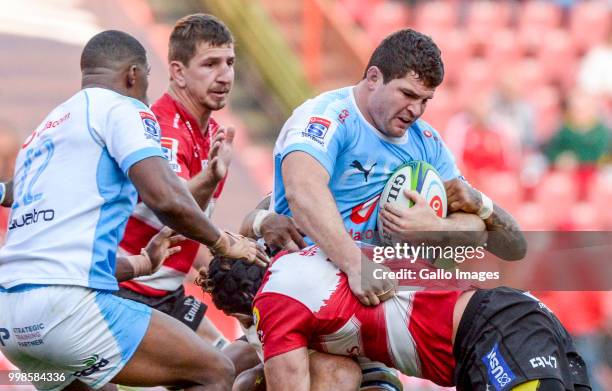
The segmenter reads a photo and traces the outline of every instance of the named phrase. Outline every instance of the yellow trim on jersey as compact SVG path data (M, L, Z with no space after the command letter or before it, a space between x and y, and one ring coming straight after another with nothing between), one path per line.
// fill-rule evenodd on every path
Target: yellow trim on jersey
M537 380L532 380L528 382L524 383L512 388L512 391L537 391L540 385L540 380L536 379Z

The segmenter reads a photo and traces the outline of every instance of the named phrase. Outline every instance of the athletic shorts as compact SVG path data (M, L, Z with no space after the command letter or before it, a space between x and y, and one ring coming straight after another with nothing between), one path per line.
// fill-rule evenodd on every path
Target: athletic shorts
M165 296L159 297L146 296L125 288L121 288L115 294L120 297L138 302L165 313L171 316L185 324L195 332L201 323L207 309L207 305L194 298L193 296L186 296L183 286Z
M131 358L142 340L150 323L151 309L141 304L119 298L108 291L98 291L79 286L43 285L22 285L8 290L0 289L0 351L25 374L39 374L46 373L44 381L34 381L33 385L40 390L60 390L77 379L95 389L101 387L115 377Z
M460 322L453 351L456 362L455 379L457 390L491 390L504 391L531 380L540 379L556 379L562 383L567 390L574 390L575 385L590 387L585 364L581 357L576 351L571 337L553 313L541 302L529 293L509 288L504 287L488 290L478 290L470 300Z

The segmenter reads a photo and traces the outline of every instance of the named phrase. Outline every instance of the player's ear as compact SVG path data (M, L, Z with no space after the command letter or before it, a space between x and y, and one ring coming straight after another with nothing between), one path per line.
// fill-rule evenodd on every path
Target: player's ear
M185 66L182 62L174 60L170 62L169 67L170 79L176 83L180 88L185 88L186 84L185 77L184 72L185 74Z
M372 66L367 70L366 74L366 78L367 84L369 89L374 89L377 85L383 81L383 78L382 73L380 70L377 66Z
M137 74L138 68L136 65L130 65L128 69L128 70L126 78L127 87L130 88L134 87L136 83Z

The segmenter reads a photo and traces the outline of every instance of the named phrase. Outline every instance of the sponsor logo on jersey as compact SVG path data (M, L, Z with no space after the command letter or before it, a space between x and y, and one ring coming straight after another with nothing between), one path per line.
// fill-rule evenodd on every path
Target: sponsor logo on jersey
M181 172L181 167L178 163L178 149L179 141L173 138L161 137L161 146L162 152L168 163L170 167L174 172L179 173Z
M544 368L548 367L553 368L557 368L557 360L555 356L549 355L548 357L542 356L531 358L529 361L532 367L532 368L536 368L540 367Z
M490 352L481 359L487 369L487 374L490 381L497 391L501 391L516 378L515 376L499 351L499 345L497 342Z
M41 128L34 131L26 140L22 146L22 149L26 148L36 137L41 135L44 132L49 129L57 127L70 118L70 111L60 118L56 120L51 120L46 122Z
M99 358L98 354L95 354L83 360L83 364L87 368L80 371L75 372L73 375L77 377L83 377L90 376L95 373L99 371L104 367L109 364L108 360L104 358Z
M10 335L9 330L5 328L0 328L0 343L2 346L6 346L4 342L4 341L9 339Z
M195 319L195 317L202 304L197 300L196 300L191 297L187 297L184 302L183 304L190 307L188 312L185 314L184 318L186 321L193 322Z
M259 324L260 320L260 313L258 308L254 306L253 309L253 322L256 329L258 329Z
M311 117L307 126L304 132L302 132L302 136L310 139L316 142L321 145L324 144L323 140L329 129L331 125L331 121L324 118L318 117Z
M349 166L356 169L364 175L364 178L365 182L368 182L368 177L371 172L373 169L377 164L378 163L374 163L369 167L371 168L365 168L358 160L354 160Z
M338 116L338 119L340 123L344 124L344 123L346 119L350 114L350 113L347 109L343 109Z
M350 219L353 223L358 224L362 224L369 220L375 210L379 200L380 194L371 199L364 202L356 206L351 210Z
M433 135L431 131L427 130L423 131L423 133L426 137L431 138Z
M145 137L148 139L152 139L158 142L160 142L161 135L161 131L156 119L153 115L147 112L139 112L144 127L145 133Z
M53 209L41 210L34 209L33 211L24 214L10 221L10 224L8 229L9 231L14 229L19 228L40 222L44 221L48 222L53 220L55 216L55 212Z

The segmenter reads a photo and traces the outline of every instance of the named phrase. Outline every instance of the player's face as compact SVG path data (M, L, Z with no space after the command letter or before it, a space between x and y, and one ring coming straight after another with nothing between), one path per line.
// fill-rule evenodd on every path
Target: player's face
M196 103L208 110L213 111L222 109L226 104L228 95L233 84L234 78L234 65L235 57L233 45L231 44L218 47L211 46L206 42L201 42L197 47L195 55L190 61L184 72L186 89Z
M377 128L389 136L394 137L400 137L404 135L407 128L411 126L425 111L428 101L433 98L435 88L429 88L423 85L414 72L409 72L402 78L396 78L384 84L381 76L370 98L370 114Z

